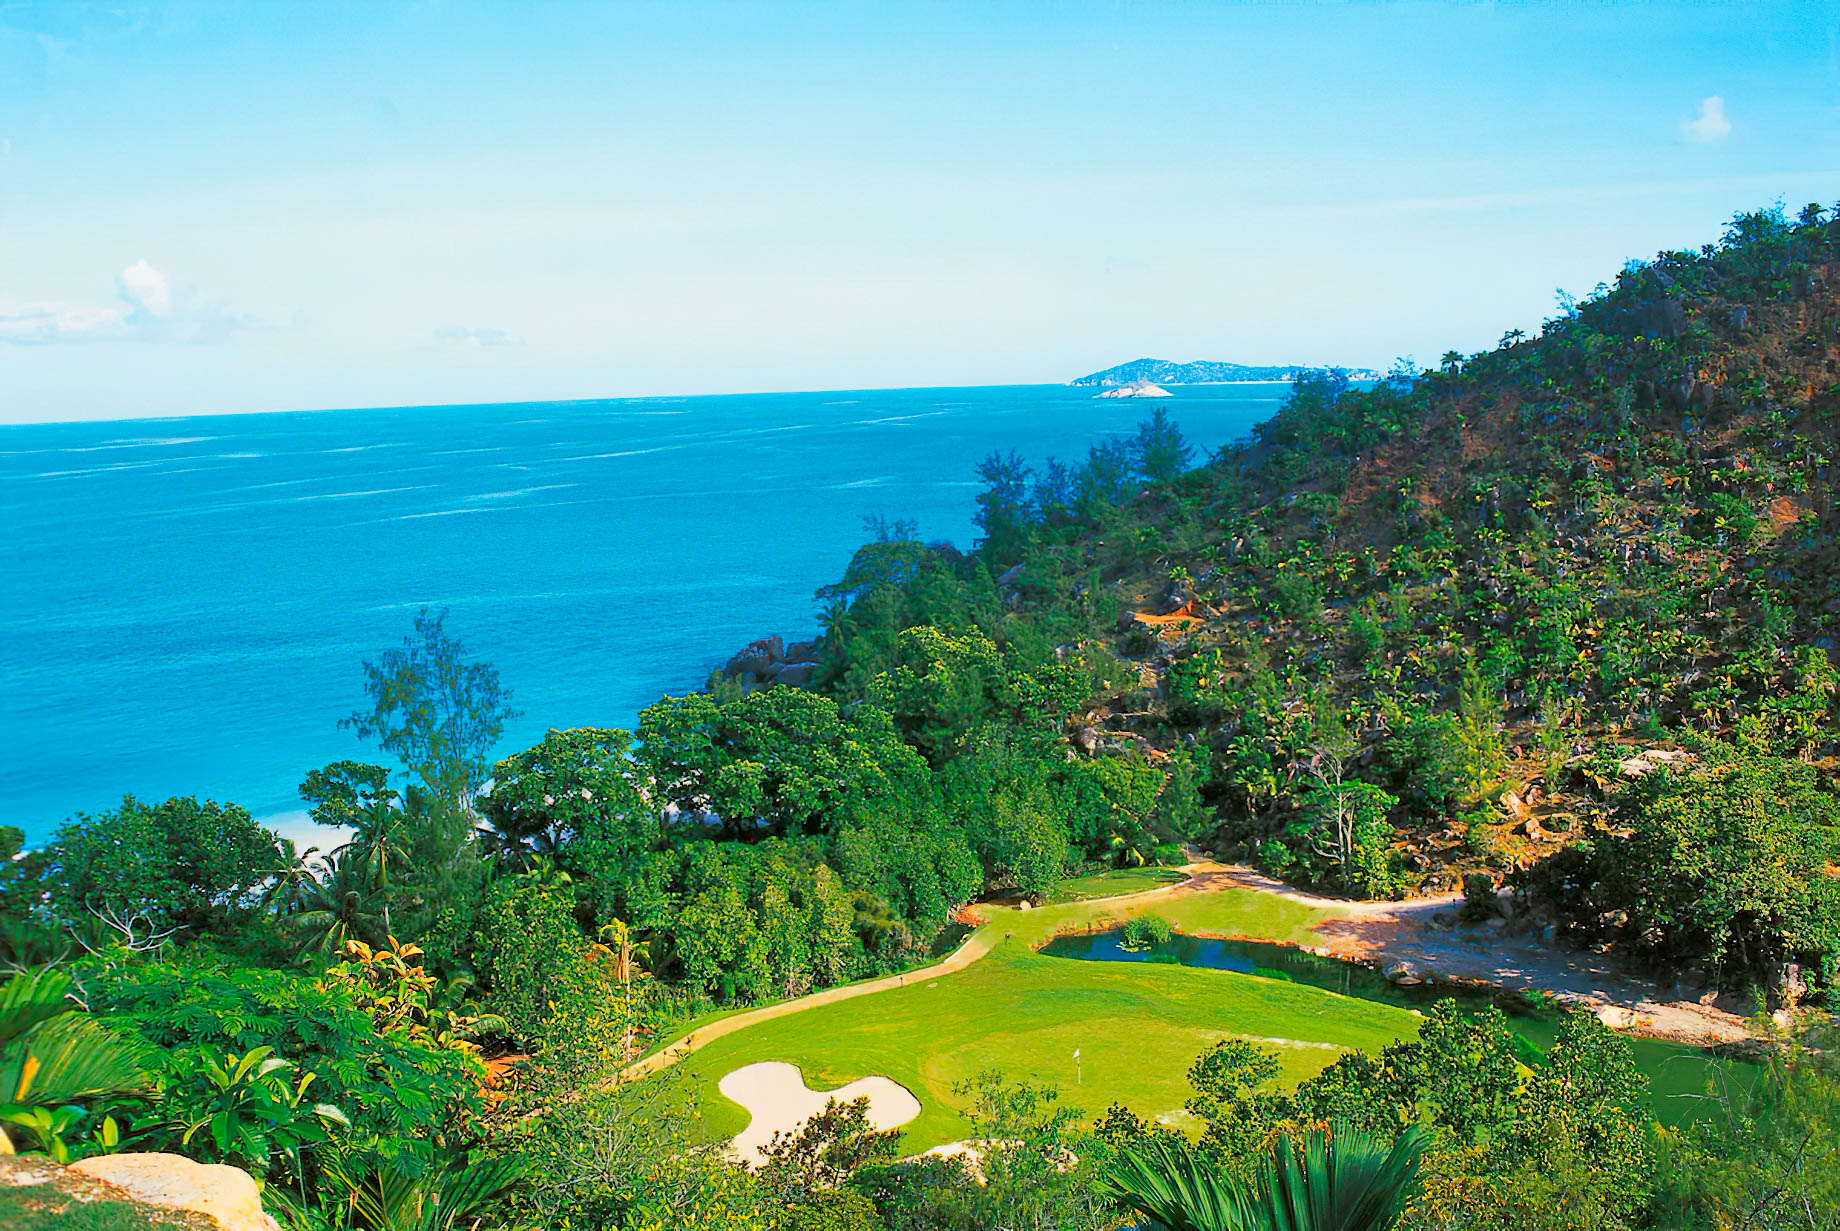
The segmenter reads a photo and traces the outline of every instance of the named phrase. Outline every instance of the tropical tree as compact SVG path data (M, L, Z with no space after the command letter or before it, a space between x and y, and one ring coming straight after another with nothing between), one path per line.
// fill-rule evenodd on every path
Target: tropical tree
M1015 450L1006 455L995 450L977 465L976 474L983 485L976 498L977 508L973 521L983 533L980 549L992 564L1012 563L1027 543L1030 530L1029 486L1033 473Z
M631 756L633 736L625 730L583 728L548 732L540 744L498 761L492 769L492 790L480 800L482 845L501 867L525 871L534 855L556 859L569 843L587 841L596 847L594 854L629 864L628 857L659 839L657 812L645 797L639 773ZM601 849L609 838L622 850Z
M288 915L298 913L310 899L318 876L318 847L308 847L303 853L293 839L281 838L278 842L278 857L268 885L263 891L258 905L277 914Z
M1333 1129L1311 1128L1299 1137L1281 1133L1255 1165L1248 1181L1235 1182L1208 1156L1172 1133L1154 1133L1121 1151L1108 1176L1109 1191L1120 1203L1149 1218L1155 1231L1383 1231L1397 1224L1415 1185L1418 1162L1428 1140L1422 1129L1411 1127L1389 1145L1359 1130L1340 1125Z
M361 818L360 826L353 838L340 852L347 859L355 859L380 901L385 935L394 932L391 910L395 887L391 881L392 871L400 873L411 857L407 845L405 815L385 799L373 805Z
M511 695L490 663L467 661L464 644L444 632L445 608L437 615L424 608L416 616L413 633L405 637L401 648L387 651L375 661L364 660L365 691L372 701L369 709L355 711L339 724L397 756L437 799L467 808L486 777L490 754L508 723L522 715L510 705Z
M1154 408L1151 417L1139 423L1133 447L1139 470L1145 479L1154 483L1167 482L1186 470L1193 461L1193 450L1169 414L1167 408L1160 405Z
M279 859L276 836L238 806L183 797L149 805L129 796L115 810L95 815L80 814L63 823L45 850L43 880L50 893L50 908L62 921L81 923L98 914L119 920L138 919L154 932L198 932L222 931L253 903Z

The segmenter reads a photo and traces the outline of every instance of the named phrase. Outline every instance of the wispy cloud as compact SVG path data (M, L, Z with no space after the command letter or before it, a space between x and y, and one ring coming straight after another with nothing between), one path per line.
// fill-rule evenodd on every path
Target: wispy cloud
M95 337L119 326L126 314L122 309L113 307L91 307L66 303L43 301L9 306L0 305L0 341L17 345L37 345Z
M126 338L201 343L219 341L257 324L252 318L235 312L223 303L203 300L192 287L176 287L170 275L143 258L124 268L115 276L119 303L99 305L56 301L39 301L15 304L0 303L0 344L33 345Z
M1680 134L1684 140L1697 144L1710 144L1722 141L1731 133L1732 126L1726 114L1724 98L1714 95L1701 100L1696 118L1680 122Z
M469 347L493 347L523 345L522 338L505 330L491 327L466 327L455 325L446 325L435 330L436 339L452 344Z

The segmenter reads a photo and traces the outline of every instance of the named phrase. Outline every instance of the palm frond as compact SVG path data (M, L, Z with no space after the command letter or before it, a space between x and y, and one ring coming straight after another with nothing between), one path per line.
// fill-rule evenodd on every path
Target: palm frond
M1152 1220L1152 1231L1385 1231L1395 1225L1411 1194L1426 1139L1422 1129L1414 1125L1390 1145L1354 1128L1339 1126L1332 1130L1310 1129L1299 1138L1281 1134L1245 1180L1235 1181L1183 1139L1164 1134L1120 1153L1108 1177L1110 1196Z
M1249 1193L1231 1183L1214 1161L1201 1156L1184 1140L1161 1133L1141 1145L1121 1152L1108 1177L1110 1196L1153 1220L1150 1231L1248 1231L1261 1225L1250 1208Z
M368 1231L452 1231L457 1225L475 1218L488 1206L522 1181L526 1173L525 1161L515 1156L502 1156L470 1161L453 1161L415 1175L407 1175L389 1160L368 1153L327 1165L327 1177L347 1191L340 1201L348 1209L350 1225Z
M72 1013L46 1020L0 1049L0 1101L31 1106L47 1106L104 1097L142 1095L152 1092L151 1050L136 1040L113 1033L85 1014Z
M69 997L75 985L70 975L53 968L45 968L38 971L15 976L0 985L0 1047L44 1021L75 1010L79 1007Z
M1424 1130L1414 1125L1388 1146L1361 1130L1343 1126L1331 1131L1319 1128L1308 1130L1300 1141L1281 1137L1261 1169L1260 1187L1276 1217L1271 1226L1282 1231L1309 1231L1332 1227L1340 1231L1384 1231L1396 1223L1412 1191L1418 1160L1425 1146Z

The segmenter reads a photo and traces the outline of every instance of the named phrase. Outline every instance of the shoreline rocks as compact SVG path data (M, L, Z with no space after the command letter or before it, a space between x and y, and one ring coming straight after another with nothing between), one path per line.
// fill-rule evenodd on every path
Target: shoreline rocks
M818 657L820 642L815 639L787 644L780 635L772 635L752 642L728 660L721 672L725 678L738 681L749 689L774 685L805 686L811 683L819 666Z

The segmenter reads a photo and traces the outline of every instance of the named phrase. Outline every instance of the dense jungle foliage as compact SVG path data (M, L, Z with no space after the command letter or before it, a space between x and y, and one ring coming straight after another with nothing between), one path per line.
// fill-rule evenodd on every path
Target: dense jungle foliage
M736 672L644 710L634 730L553 730L536 746L490 761L512 709L510 691L425 611L402 647L364 666L368 706L345 721L404 769L341 761L307 774L300 793L337 848L297 850L234 805L180 798L71 818L41 850L0 834L0 1106L7 1143L61 1158L124 1148L170 1150L251 1170L291 1228L1100 1228L1183 1201L1262 1199L1318 1164L1394 1178L1408 1227L1828 1225L1839 1215L1840 1077L1819 1031L1793 1042L1755 1082L1713 1092L1714 1116L1674 1134L1651 1125L1627 1042L1580 1014L1546 1057L1525 1055L1499 1020L1439 1007L1416 1042L1344 1057L1295 1092L1274 1091L1272 1059L1243 1041L1211 1050L1191 1070L1198 1143L1117 1109L1091 1125L1043 1091L989 1075L962 1091L987 1148L979 1178L960 1159L908 1159L854 1107L832 1107L753 1173L727 1162L671 1079L615 1080L662 1033L700 1014L917 966L955 941L960 908L987 893L1042 897L1070 873L1178 859L1183 842L1331 891L1367 898L1506 881L1554 943L1593 945L1788 1007L1823 1000L1840 974L1840 805L1835 788L1840 594L1833 467L1840 429L1840 225L1815 207L1739 215L1720 243L1632 266L1532 336L1363 387L1316 375L1254 436L1200 457L1165 410L1074 463L993 456L981 463L975 549L920 542L909 524L879 520L825 604L809 682L756 687ZM1829 1218L1796 1224L1786 1193Z

